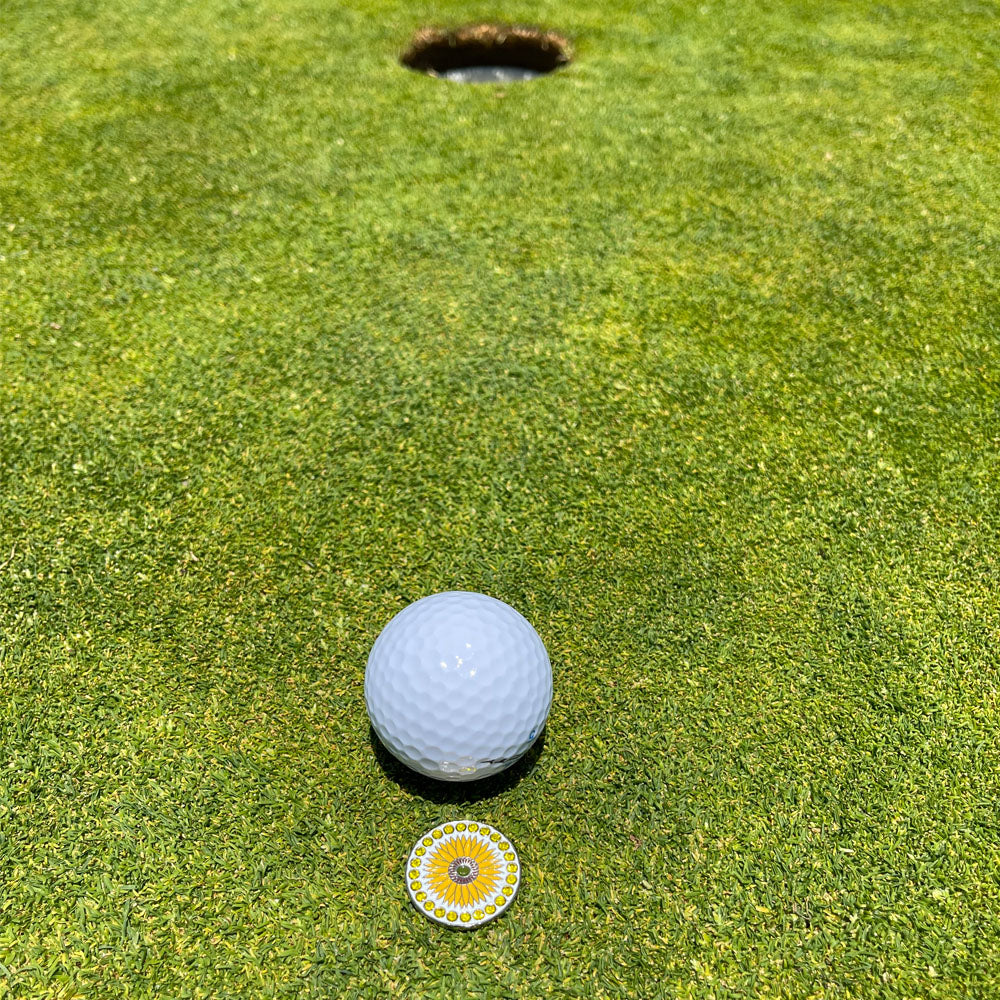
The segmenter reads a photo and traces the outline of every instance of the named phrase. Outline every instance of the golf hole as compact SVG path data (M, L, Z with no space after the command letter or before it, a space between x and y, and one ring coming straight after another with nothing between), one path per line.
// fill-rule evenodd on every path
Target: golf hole
M554 32L546 32L533 28L487 24L476 24L449 30L425 28L418 31L400 60L403 65L417 71L463 83L505 83L533 79L552 72L570 61L571 52L568 40Z

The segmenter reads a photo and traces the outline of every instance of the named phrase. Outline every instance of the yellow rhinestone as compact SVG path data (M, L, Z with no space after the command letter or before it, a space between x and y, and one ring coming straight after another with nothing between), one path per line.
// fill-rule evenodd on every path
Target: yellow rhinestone
M442 832L439 830L434 830L432 834L433 838L436 839L440 839L442 836Z
M459 832L463 832L466 828L466 823L457 823L455 829Z
M496 907L493 905L486 905L485 910L487 914L491 915L496 912Z
M421 889L421 883L415 880L410 883L410 889L417 890Z
M473 917L477 920L481 920L484 916L484 912L481 910L477 910L473 913ZM487 909L494 909L491 907Z
M517 864L507 864L507 871L513 873L517 871Z
M470 919L470 914L466 912L463 912L460 918L462 922L468 922Z
M512 851L507 851L504 856L507 861L513 861L515 857L515 853Z
M419 903L426 899L426 893L421 891L416 893L416 898Z
M490 828L486 826L480 826L479 832L485 837L490 833Z
M495 902L497 907L501 907L506 904L506 899L502 896L497 896Z
M433 901L429 900L423 904L426 911L430 911L434 910L434 905Z
M447 913L447 918L449 921L453 921L457 919L457 913L453 911Z
M507 851L510 846L508 842L504 841L498 844L499 849L503 851Z
M478 823L468 823L468 829L470 832L474 832L478 830Z
M495 832L490 835L490 839L491 841L496 842L500 839L500 835Z
M439 907L434 910L434 915L439 918L444 917L446 910L445 912L444 908Z
M444 834L450 834L454 832L454 825L449 824L444 827Z
M423 845L427 846L431 846L433 842L431 838L429 837L425 837L422 841Z
M426 847L418 847L415 852L416 856L421 856L425 855L426 851Z
M513 894L514 890L511 884L503 887L502 891L505 896L510 896ZM516 878L514 881L516 882Z

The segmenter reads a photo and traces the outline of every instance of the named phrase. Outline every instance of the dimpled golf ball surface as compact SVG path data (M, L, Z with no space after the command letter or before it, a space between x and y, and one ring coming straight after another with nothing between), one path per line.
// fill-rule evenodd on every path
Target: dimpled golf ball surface
M446 592L425 597L406 607L392 619L375 641L368 659L365 680L365 696L370 720L382 744L400 761L417 772L439 780L470 781L498 773L522 757L542 732L552 699L552 673L546 650L535 630L517 611L497 599L471 592Z

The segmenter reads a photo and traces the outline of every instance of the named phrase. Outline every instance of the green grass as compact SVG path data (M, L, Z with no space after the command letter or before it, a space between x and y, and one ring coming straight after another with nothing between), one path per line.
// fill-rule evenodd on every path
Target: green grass
M206 0L200 2L4 3L0 183L0 997L965 998L1000 994L1000 605L1000 153L1000 7L992 2L530 3ZM486 591L526 613L551 651L556 693L543 753L517 781L441 794L385 773L370 748L362 687L368 646L405 602L450 587ZM471 936L439 930L410 910L402 880L408 848L425 828L463 814L497 824L517 842L526 878L510 915ZM554 78L504 88L451 85L402 70L394 60L416 27L498 17L561 29L573 39L578 60Z

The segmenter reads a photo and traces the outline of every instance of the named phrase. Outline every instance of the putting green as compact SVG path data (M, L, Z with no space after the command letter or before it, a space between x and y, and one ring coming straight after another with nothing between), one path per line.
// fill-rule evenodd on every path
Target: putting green
M1000 10L995 2L530 4L320 2L316 0L8 2L3 6L0 196L0 997L413 997L966 998L1000 993L998 690L998 135ZM440 793L382 766L371 747L361 685L369 644L404 603L447 588L485 591L523 611L547 643L556 695L542 751L510 780ZM524 878L509 914L467 935L425 921L406 898L406 858L422 831L472 816L515 842ZM533 82L465 87L401 68L397 57L417 29L500 18L564 32L575 49L571 65Z

